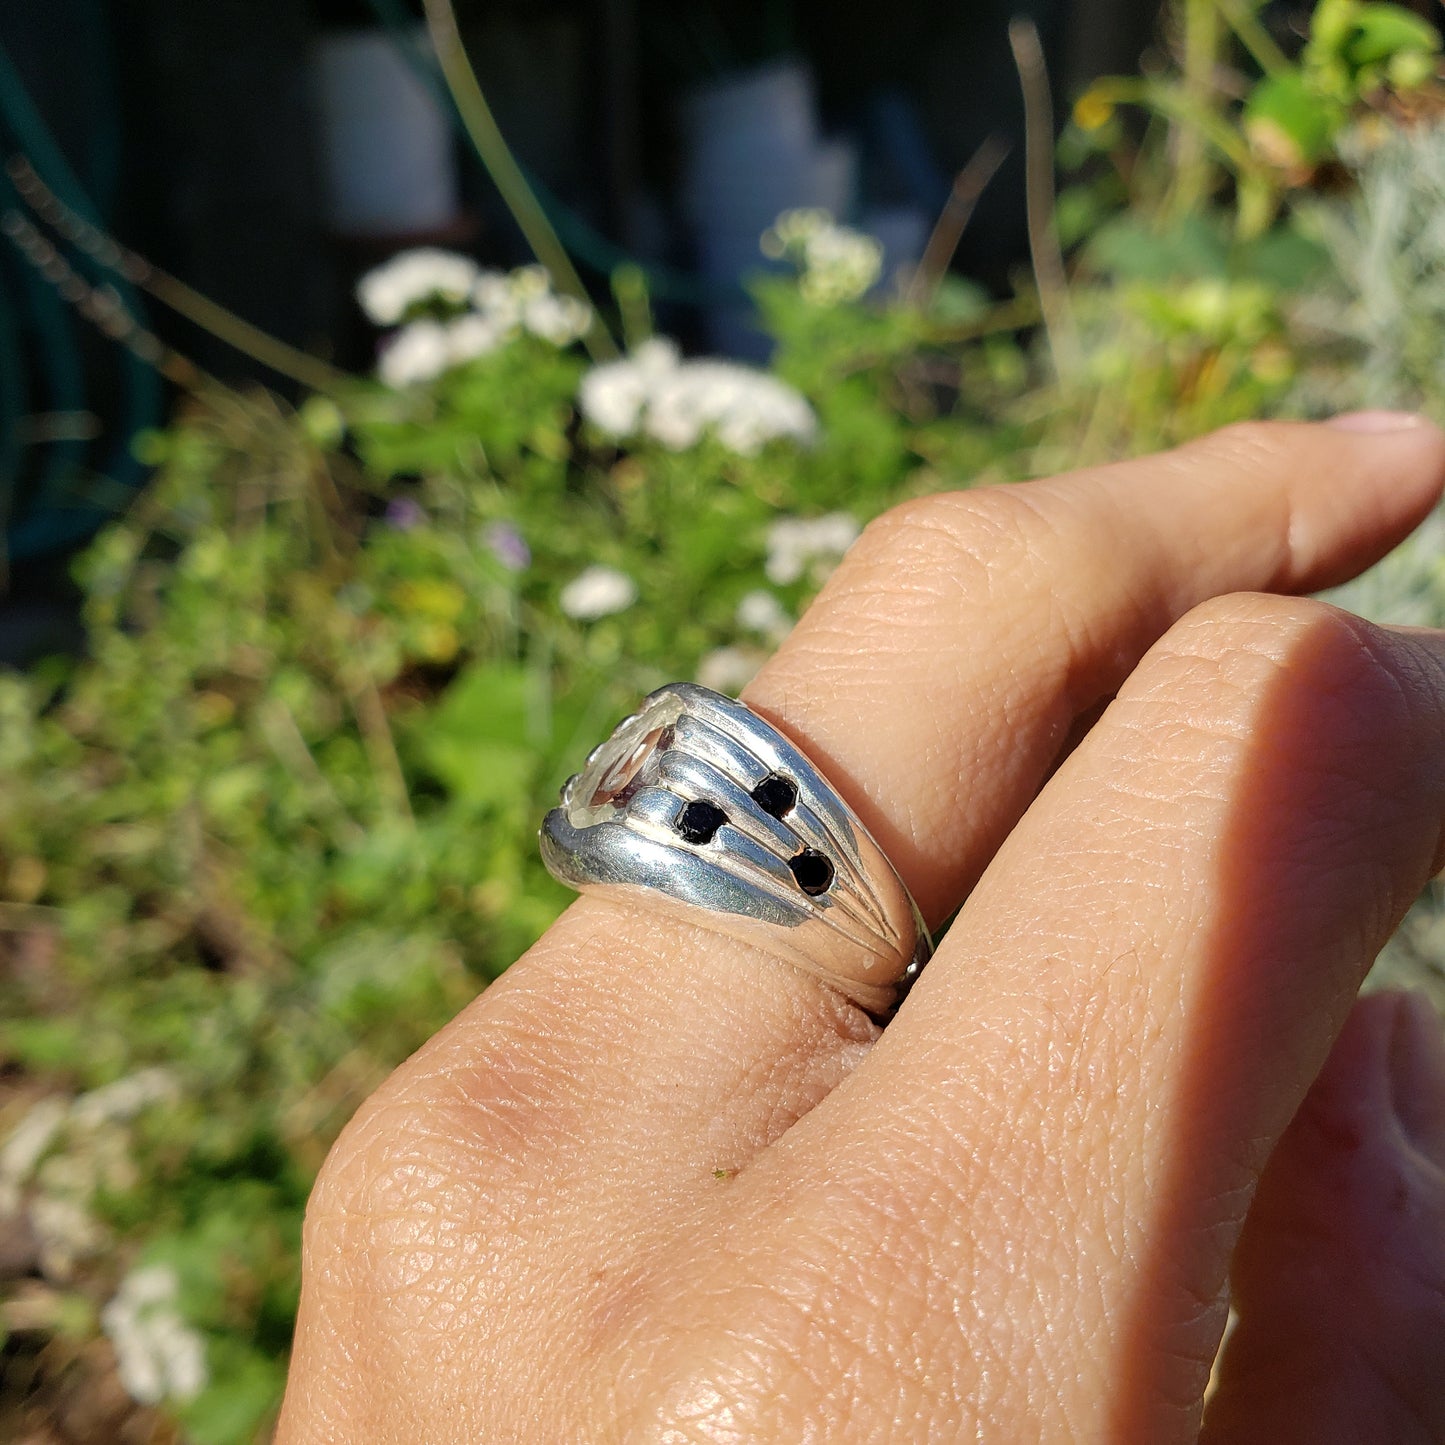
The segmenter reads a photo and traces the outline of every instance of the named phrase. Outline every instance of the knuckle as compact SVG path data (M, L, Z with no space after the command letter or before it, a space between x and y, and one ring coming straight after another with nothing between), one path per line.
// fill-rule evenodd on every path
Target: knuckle
M691 1332L640 1378L635 1378L618 1407L627 1439L644 1445L713 1445L741 1440L800 1440L810 1437L810 1427L826 1409L827 1371L812 1357L823 1352L817 1341L799 1337L804 1328L796 1322L782 1327L763 1301L764 1319L741 1313L724 1323ZM814 1336L820 1332L817 1321L805 1325ZM846 1358L846 1352L835 1346L833 1358Z
M1288 465L1299 444L1299 427L1292 423L1257 420L1246 420L1233 423L1188 443L1178 450L1180 455L1193 459L1202 459L1248 473L1273 473Z
M1045 500L1027 486L990 486L914 499L895 506L871 523L854 549L862 563L906 575L934 580L948 576L967 583L994 578L1016 585L1021 570L1037 571L1040 560L1057 546L1062 526Z
M547 1055L545 1040L494 1030L470 1052L466 1069L454 1067L450 1053L414 1057L365 1101L335 1142L321 1168L307 1206L302 1243L308 1257L344 1256L373 1282L403 1283L430 1259L437 1269L471 1251L470 1258L513 1248L528 1232L540 1194L560 1199L563 1184L587 1148L586 1117L575 1098L575 1085Z
M382 1219L394 1221L418 1211L435 1182L434 1171L422 1167L428 1153L415 1120L368 1101L338 1137L323 1164L307 1204L304 1237L308 1247L334 1249L339 1235L353 1246Z
M476 1327L495 1297L491 1281L500 1276L509 1260L517 1216L432 1128L396 1130L383 1148L368 1139L355 1151L333 1154L308 1203L303 1228L303 1264L313 1288L332 1296L366 1301L372 1326L383 1336L433 1342L449 1331Z
M1379 628L1336 607L1314 599L1234 593L1199 604L1174 625L1140 667L1129 691L1200 732L1252 742L1295 779L1317 774L1350 797L1366 793L1398 800L1420 790L1420 762L1441 730L1439 709L1410 675L1410 663Z
M1355 647L1361 646L1360 620L1329 604L1314 599L1245 592L1223 594L1209 598L1190 609L1167 631L1162 645L1166 651L1195 656L1212 663L1228 663L1232 658L1270 654L1283 657L1306 636L1331 637Z

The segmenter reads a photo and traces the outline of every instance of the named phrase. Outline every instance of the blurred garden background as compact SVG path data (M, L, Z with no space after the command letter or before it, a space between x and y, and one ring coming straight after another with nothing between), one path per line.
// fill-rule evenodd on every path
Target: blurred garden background
M0 20L0 1440L45 1444L267 1441L285 1375L305 1196L330 1143L365 1094L535 939L567 900L539 864L535 828L570 768L644 692L677 677L741 689L869 518L903 498L1147 452L1253 415L1314 417L1365 406L1420 408L1445 421L1445 82L1436 4L1093 0L874 7L763 0L448 1L8 0ZM1337 600L1382 621L1445 625L1445 525L1436 520ZM1432 884L1374 974L1445 998L1445 904Z

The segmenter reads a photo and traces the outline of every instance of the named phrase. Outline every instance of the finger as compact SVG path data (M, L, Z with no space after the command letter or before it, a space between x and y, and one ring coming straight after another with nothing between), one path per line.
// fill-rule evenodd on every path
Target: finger
M903 874L931 922L951 913L1030 801L1081 716L1112 695L1146 650L1188 609L1212 596L1235 591L1306 592L1339 582L1375 560L1411 530L1438 499L1445 476L1445 437L1431 425L1406 417L1395 430L1372 432L1329 426L1254 423L1227 429L1173 452L1041 481L927 498L887 514L865 532L799 627L745 693L745 700L798 740L844 793Z
M1232 1270L1232 1295L1239 1317L1220 1362L1217 1387L1206 1414L1204 1445L1352 1445L1373 1440L1430 1445L1445 1439L1445 1030L1432 1007L1420 996L1381 994L1357 1003L1322 1072L1269 1162L1245 1225Z
M1438 861L1445 804L1445 642L1384 632L1319 603L1240 596L1201 607L1166 636L1043 792L995 859L904 1008L856 1071L743 1174L729 1200L741 1238L786 1237L792 1255L765 1257L753 1285L783 1314L806 1297L808 1320L791 1319L795 1358L811 1349L857 1360L872 1390L917 1371L919 1319L938 1332L925 1389L932 1409L975 1400L984 1418L1033 1420L1041 1438L1191 1441L1221 1324L1225 1266L1260 1168L1321 1066L1366 968ZM704 1360L740 1325L720 1304L724 1324L706 1339L678 1343ZM932 1438L966 1437L979 1415L931 1417ZM849 1319L849 1302L872 1336L822 1334L810 1321ZM735 1300L748 1286L720 1276L715 1288ZM890 1299L858 1307L887 1280ZM817 1283L826 1258L837 1277ZM694 1295L695 1318L714 1319Z
M806 747L882 841L933 918L954 905L1047 775L1076 716L1112 693L1141 654L1183 609L1221 589L1257 586L1307 588L1335 580L1390 545L1435 501L1445 480L1445 435L1408 417L1394 431L1372 434L1321 426L1274 424L1234 428L1174 453L1035 483L935 498L900 509L869 529L748 699ZM873 1032L824 987L766 955L650 912L584 897L545 939L415 1061L404 1078L413 1098L454 1097L458 1079L472 1079L480 1092L521 1076L549 1099L567 1099L576 1079L588 1078L601 1123L589 1116L577 1127L575 1151L668 1164L686 1158L698 1177L738 1167L805 1113L856 1064Z

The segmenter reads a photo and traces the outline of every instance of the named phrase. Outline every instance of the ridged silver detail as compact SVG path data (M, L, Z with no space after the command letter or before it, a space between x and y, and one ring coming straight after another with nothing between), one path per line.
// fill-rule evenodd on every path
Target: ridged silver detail
M888 1015L932 952L931 940L911 896L882 850L817 768L790 740L740 703L695 684L673 684L654 693L599 746L563 788L559 806L548 813L541 831L542 856L553 875L573 888L653 896L713 929L770 950L837 988L876 1016ZM807 849L824 856L833 869L829 885L816 896L805 891L790 865ZM751 795L761 782L776 775L796 788L796 802L783 818L772 816ZM726 818L705 841L691 841L678 828L688 804L711 805Z

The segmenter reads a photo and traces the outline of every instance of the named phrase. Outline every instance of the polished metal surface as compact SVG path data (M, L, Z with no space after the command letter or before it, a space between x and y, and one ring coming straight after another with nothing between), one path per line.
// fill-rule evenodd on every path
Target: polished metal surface
M602 744L563 788L560 805L546 816L541 833L542 856L553 875L573 888L652 897L712 929L763 948L831 984L877 1017L889 1014L932 952L931 939L908 891L879 846L818 770L792 742L740 703L695 684L674 684L657 691Z

